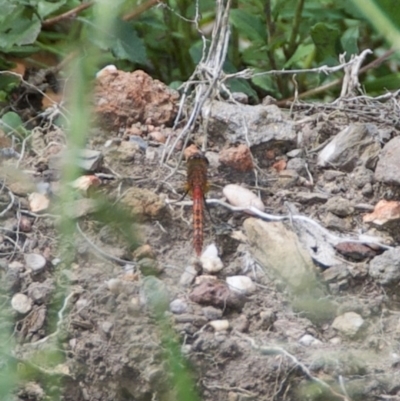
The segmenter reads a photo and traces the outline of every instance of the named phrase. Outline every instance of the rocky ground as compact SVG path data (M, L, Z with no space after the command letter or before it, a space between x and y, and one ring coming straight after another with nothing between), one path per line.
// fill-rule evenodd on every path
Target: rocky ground
M207 157L209 161L209 213L205 213L205 254L196 259L192 244L192 213L189 199L179 200L184 191L185 165L176 166L186 144L171 127L178 110L179 95L140 71L131 74L109 70L98 76L95 94L97 124L76 162L83 173L77 181L62 184L60 179L65 153L65 132L45 118L20 147L13 148L9 135L1 135L0 258L3 307L2 320L3 368L18 366L18 382L14 400L45 400L60 395L66 401L174 400L183 392L181 382L187 383L187 395L195 388L201 400L400 400L400 311L397 290L400 279L399 219L400 147L397 99L388 97L383 102L358 97L323 105L296 104L289 112L272 104L252 105L214 101L207 114ZM186 145L192 150L205 142L204 123ZM260 197L249 206L243 187ZM178 144L168 161L161 163L170 144ZM67 204L60 203L67 186ZM63 239L59 236L60 221L65 230ZM12 336L6 329L12 323ZM65 227L75 229L69 235Z

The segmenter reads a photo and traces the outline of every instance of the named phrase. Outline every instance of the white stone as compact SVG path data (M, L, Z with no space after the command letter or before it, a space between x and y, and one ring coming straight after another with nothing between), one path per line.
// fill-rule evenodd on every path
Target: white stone
M187 266L182 274L182 275L179 282L182 286L186 287L192 284L195 279L197 275L197 272L194 266L192 265L188 265L190 266Z
M342 341L340 337L334 337L330 339L329 342L330 343L334 345L338 345L341 344Z
M239 276L231 276L226 278L226 281L230 288L232 290L239 293L247 295L253 293L256 289L256 287L254 283L250 278L246 276L242 276L238 275Z
M24 257L26 265L26 268L30 270L34 273L39 273L44 269L46 264L46 260L43 256L39 254L32 253L30 254L26 254Z
M322 344L322 342L311 335L310 334L306 334L302 336L298 342L302 345L307 346L314 346Z
M25 314L29 312L32 308L32 300L24 294L20 293L16 293L13 297L11 301L11 305L14 310L21 314Z
M140 312L141 306L141 302L139 297L132 297L128 305L128 310L132 316L138 316Z
M113 294L117 295L122 291L123 283L120 279L118 279L114 278L107 281L107 283L106 283L108 288Z
M364 324L364 319L358 314L354 312L348 312L337 317L332 324L332 327L338 331L345 336L352 337L356 336Z
M111 64L106 66L97 72L96 77L96 78L100 78L101 76L106 74L108 73L112 73L117 71L117 69L115 65L114 65Z
M229 327L229 321L227 320L216 320L209 322L209 324L215 331L226 331Z
M251 191L238 185L234 184L228 184L223 189L223 195L227 198L228 202L234 206L246 208L244 207L253 207L263 212L265 209L263 202Z
M181 314L187 312L188 308L188 306L186 302L180 299L174 299L170 304L170 311L173 313L177 314Z
M216 244L209 244L201 256L200 259L203 269L206 273L211 273L209 274L220 272L223 268L223 264L221 260L218 255L218 251L215 245Z

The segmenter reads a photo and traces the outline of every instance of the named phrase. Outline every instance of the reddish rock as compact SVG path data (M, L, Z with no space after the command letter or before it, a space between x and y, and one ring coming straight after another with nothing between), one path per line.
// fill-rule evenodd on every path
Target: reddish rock
M228 307L241 309L243 307L245 300L243 296L230 290L226 283L216 280L208 280L202 282L191 291L189 298L194 302L198 303L202 305L209 305L217 307Z
M335 248L338 252L344 256L352 259L356 261L360 261L368 258L372 258L379 254L369 247L363 244L357 243L347 242L343 242L336 245Z
M251 171L254 167L250 150L246 145L242 144L233 148L229 148L221 151L219 156L219 160L221 164L235 169L235 170L243 172Z
M193 144L189 146L184 150L184 156L185 160L188 160L188 158L195 154L199 153L200 152L198 148L194 145Z
M369 214L367 214L363 217L363 221L367 223L373 223L380 226L384 225L387 223L395 221L400 220L400 202L396 201L392 201L380 200L376 205L373 212Z
M99 116L102 123L107 128L116 131L120 129L129 127L138 122L144 123L149 120L155 125L172 124L177 112L177 101L179 97L177 92L169 88L164 84L158 80L154 80L144 72L139 70L131 73L115 70L108 70L99 75L96 81L95 92L95 99L96 111Z
M153 131L149 133L150 140L151 139L157 142L164 143L166 142L166 135L163 133L159 131Z
M287 165L286 161L282 159L274 163L272 167L278 172L280 172L286 169L286 165Z

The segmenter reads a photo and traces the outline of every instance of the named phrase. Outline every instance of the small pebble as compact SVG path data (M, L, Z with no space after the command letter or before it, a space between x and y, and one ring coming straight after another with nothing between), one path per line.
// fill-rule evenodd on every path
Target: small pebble
M140 307L141 309L140 303L140 299L137 297L132 297L128 305L128 311L131 315L136 316L140 313Z
M258 196L248 189L235 184L228 184L223 189L223 195L227 198L228 202L234 206L242 207L246 207L251 206L261 211L264 211L265 207L261 200Z
M222 310L219 309L211 306L207 306L202 308L203 315L209 320L217 320L221 318L223 314Z
M302 345L305 346L315 346L321 344L322 344L322 342L311 335L310 334L306 334L302 336L298 342Z
M61 259L59 258L54 258L51 262L54 267L55 267L61 263Z
M226 278L226 281L229 286L231 290L235 291L235 292L247 295L253 293L256 289L256 287L254 283L249 277L245 276L231 276Z
M11 305L14 310L21 314L25 314L29 312L32 308L32 300L26 296L27 295L20 293L16 293L13 297L11 301Z
M105 321L101 323L101 330L106 334L110 334L113 328L113 323L108 321Z
M117 69L115 65L109 64L111 65L108 65L103 68L96 73L96 78L100 78L104 75L109 74L107 73L112 73L117 71Z
M201 255L200 259L203 269L206 273L211 273L209 274L220 272L223 268L223 264L221 260L218 256L218 251L215 245L216 244L210 244Z
M186 313L188 310L188 306L186 302L180 299L174 299L170 304L170 310L172 313L179 314Z
M88 304L88 300L84 298L80 298L82 299L78 299L77 303L76 301L76 306L78 309L79 310L86 307Z
M115 279L111 279L106 282L107 286L111 293L118 295L122 290L123 286L123 282L119 279L113 278Z
M197 272L194 266L192 265L186 267L182 275L181 274L180 282L179 280L180 285L186 287L192 284L195 279L197 275Z
M45 267L46 263L46 259L41 255L32 253L28 254L27 253L24 257L26 265L26 268L31 270L33 274L37 274L41 272Z
M215 331L224 331L228 330L229 326L229 321L227 320L216 320L209 322L209 324Z

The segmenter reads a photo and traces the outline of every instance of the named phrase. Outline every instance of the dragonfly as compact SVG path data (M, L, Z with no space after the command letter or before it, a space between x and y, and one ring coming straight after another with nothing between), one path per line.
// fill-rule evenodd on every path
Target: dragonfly
M203 237L203 223L204 217L205 195L209 189L209 184L207 178L207 173L209 162L202 152L198 152L189 156L186 162L187 168L187 178L185 188L185 194L189 193L193 201L193 246L197 256L200 256L202 251L204 238Z

